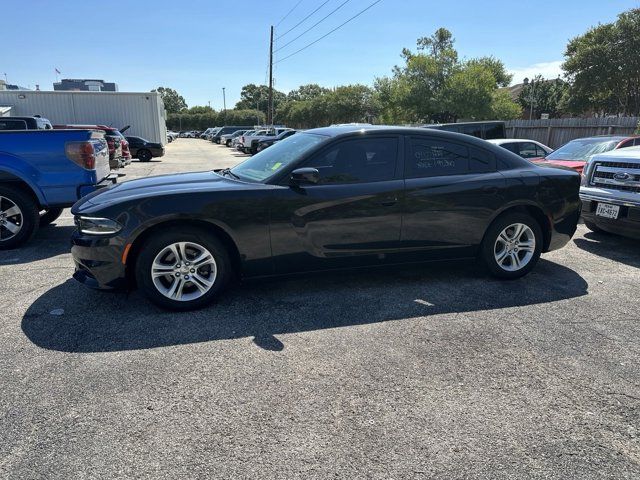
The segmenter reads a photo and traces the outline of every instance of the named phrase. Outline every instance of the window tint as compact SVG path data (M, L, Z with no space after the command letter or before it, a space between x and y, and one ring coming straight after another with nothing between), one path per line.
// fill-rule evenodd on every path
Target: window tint
M536 158L539 156L537 153L536 145L530 142L521 142L519 145L519 155L526 159Z
M462 133L480 138L482 138L482 125L478 124L467 124L469 125L464 125L461 129L461 133Z
M547 154L547 152L541 147L537 145L536 146L537 156L540 157L545 157Z
M368 139L347 140L325 150L307 162L306 167L316 168L320 173L320 184L360 183L381 181L394 179L397 161L398 140L394 138L366 138Z
M634 145L634 140L632 139L628 140L624 141L626 142L621 143L619 147L617 148L623 148L630 147Z
M634 142L634 146L639 146L640 144L640 137L636 137L638 138L635 138Z
M488 172L496 170L496 158L492 153L479 148L441 140L413 137L410 141L410 148L407 165L406 178L414 178Z
M22 120L0 120L0 130L26 130L27 126L26 121Z
M484 139L494 139L505 138L506 134L504 125L500 124L486 124L484 130Z
M517 142L512 142L508 143L504 143L500 144L501 147L514 153L519 155L519 150Z

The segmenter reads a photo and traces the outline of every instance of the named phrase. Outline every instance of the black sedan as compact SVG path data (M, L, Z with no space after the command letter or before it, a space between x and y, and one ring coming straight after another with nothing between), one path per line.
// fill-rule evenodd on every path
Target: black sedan
M580 212L579 174L562 169L536 166L504 149L467 135L420 128L343 126L311 130L291 136L231 169L151 177L121 183L81 199L72 209L77 227L72 239L76 279L94 288L140 288L152 301L166 308L183 310L202 307L219 296L232 277L262 277L305 271L479 257L492 275L508 279L524 276L535 266L541 253L564 247L575 232Z
M150 142L140 137L132 136L128 136L125 138L129 141L129 146L132 157L138 159L142 162L148 162L153 158L165 156L165 148L159 143Z
M258 153L259 152L271 146L275 143L284 139L296 133L296 130L287 130L274 137L265 138L258 142L256 149Z

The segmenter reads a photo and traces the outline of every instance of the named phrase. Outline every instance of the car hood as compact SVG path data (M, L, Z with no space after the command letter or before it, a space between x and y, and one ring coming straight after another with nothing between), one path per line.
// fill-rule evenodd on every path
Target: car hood
M586 162L582 161L566 160L558 160L550 159L544 158L546 159L532 160L542 166L549 165L553 165L567 167L572 169L580 173L583 171Z
M94 206L115 204L136 199L156 196L207 191L213 192L218 191L243 190L258 188L269 188L265 184L243 182L219 175L212 171L197 172L156 176L126 181L95 192L78 201L72 208L72 213L76 214Z

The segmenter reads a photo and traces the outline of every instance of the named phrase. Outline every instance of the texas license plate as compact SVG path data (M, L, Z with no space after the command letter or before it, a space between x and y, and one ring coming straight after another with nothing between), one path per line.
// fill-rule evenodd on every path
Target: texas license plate
M597 207L596 214L598 216L611 219L617 219L619 215L620 207L616 205L609 204L603 203L599 203Z

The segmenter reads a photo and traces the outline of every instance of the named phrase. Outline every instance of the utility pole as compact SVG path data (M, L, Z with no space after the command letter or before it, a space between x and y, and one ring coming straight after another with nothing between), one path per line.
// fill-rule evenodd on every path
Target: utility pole
M222 87L223 95L223 119L224 117L223 123L226 123L226 102L225 87Z
M273 38L274 28L275 27L271 26L270 33L270 43L269 66L269 88L268 103L267 122L268 126L273 124Z

